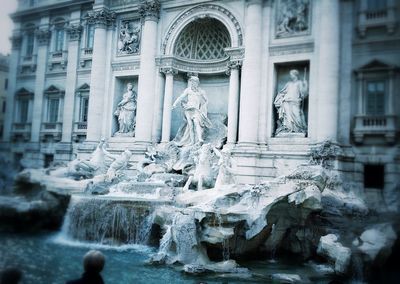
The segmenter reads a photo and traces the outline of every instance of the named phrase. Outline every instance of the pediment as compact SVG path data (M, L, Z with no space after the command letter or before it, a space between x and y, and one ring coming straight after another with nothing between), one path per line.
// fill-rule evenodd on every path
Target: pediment
M63 93L64 91L59 88L58 87L54 85L50 85L47 89L45 89L44 93L47 94L54 94Z
M76 89L77 92L81 92L88 91L90 90L90 86L86 83L84 83L84 84L80 86L80 87Z
M31 95L33 95L33 92L23 87L21 88L20 89L16 91L16 96Z
M396 69L396 66L388 64L382 61L375 59L373 60L359 68L357 71L368 71L383 70Z

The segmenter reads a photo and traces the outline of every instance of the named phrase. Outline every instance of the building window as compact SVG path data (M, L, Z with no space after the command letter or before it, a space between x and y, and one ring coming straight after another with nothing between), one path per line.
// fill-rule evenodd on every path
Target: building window
M385 113L385 82L383 81L367 81L366 94L366 114L369 115L384 115Z
M34 35L33 33L29 33L26 38L26 46L25 55L27 56L31 56L33 55L34 45Z
M367 3L367 7L368 11L379 11L386 10L387 6L386 0L368 0Z
M59 106L60 99L58 98L49 98L48 101L48 122L53 123L54 123L58 122Z
M54 51L59 52L61 52L63 50L64 40L64 30L60 29L56 29L55 32L55 47Z
M3 101L2 108L2 112L5 113L6 109L6 101Z
M21 123L27 123L28 121L29 99L20 99L18 105L18 122Z
M384 187L384 165L364 165L364 188L370 188L383 189Z
M87 24L87 28L86 43L86 48L90 48L91 49L93 48L94 38L94 26L93 24L89 24L88 26Z
M82 97L81 102L80 120L80 122L87 122L88 115L88 111L89 99L88 97Z
M8 88L8 79L6 78L4 82L4 90L7 90Z

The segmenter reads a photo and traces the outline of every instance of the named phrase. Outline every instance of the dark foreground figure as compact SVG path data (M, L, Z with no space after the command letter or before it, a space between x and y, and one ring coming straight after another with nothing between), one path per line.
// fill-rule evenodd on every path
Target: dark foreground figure
M84 271L82 277L76 280L69 281L65 284L105 284L100 273L103 269L105 262L105 257L100 251L92 250L85 254L83 259L83 263Z

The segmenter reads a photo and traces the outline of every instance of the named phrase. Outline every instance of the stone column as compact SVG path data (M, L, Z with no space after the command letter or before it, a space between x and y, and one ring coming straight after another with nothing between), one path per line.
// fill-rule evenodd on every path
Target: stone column
M68 27L67 31L69 35L68 52L68 57L67 72L65 94L64 102L63 119L62 138L61 142L71 143L73 127L74 117L75 93L76 84L77 72L79 49L79 43L82 27L78 24L73 24Z
M32 117L31 140L33 142L39 142L40 132L43 115L43 97L45 80L46 66L47 68L48 47L51 36L51 31L47 28L42 28L36 31L36 36L38 45L37 58L37 64L34 97Z
M19 34L14 34L11 39L12 41L12 51L10 56L9 67L9 74L8 72L9 83L7 95L6 100L6 110L4 120L4 125L3 140L7 142L10 141L13 122L14 122L15 101L16 83L17 78L19 61L21 50L22 36Z
M239 70L241 65L241 61L231 61L228 66L230 75L229 86L228 112L228 123L227 144L235 144L237 140L238 117L239 103Z
M262 31L262 0L250 0L247 1L244 42L245 48L245 53L242 70L240 107L239 126L239 144L253 144L253 145L257 144L258 128L259 104L261 81L261 71Z
M88 22L91 24L95 24L95 29L93 49L90 86L89 103L88 116L87 137L87 141L94 142L101 140L102 124L104 113L103 111L105 91L105 84L106 78L105 73L106 63L107 29L108 27L113 26L115 19L115 14L109 11L105 8L100 8L100 9L92 11L88 14Z
M171 114L172 110L173 90L173 77L178 73L176 69L170 68L164 68L160 70L165 74L165 84L164 101L163 106L162 129L162 135L161 142L165 143L170 141L171 127Z
M136 138L138 142L150 143L152 138L153 116L152 110L154 109L155 91L155 85L156 63L155 59L157 47L157 26L160 8L160 4L158 0L148 0L142 2L139 11L144 21L141 43L140 68L138 86L137 118L136 131Z
M339 14L339 0L332 0L328 1L319 1L319 11L320 19L318 23L319 36L318 37L318 63L319 67L318 78L318 114L317 141L320 142L324 140L328 140L337 141L338 125L338 112L339 80L339 58L340 44L339 31L340 27Z

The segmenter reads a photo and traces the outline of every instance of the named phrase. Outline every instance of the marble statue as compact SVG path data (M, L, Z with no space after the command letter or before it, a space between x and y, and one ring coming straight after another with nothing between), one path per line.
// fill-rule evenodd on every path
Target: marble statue
M277 18L277 22L276 37L285 37L295 35L295 34L307 32L309 27L309 9L310 5L308 0L280 0L279 5Z
M203 133L206 128L209 128L213 125L207 116L207 99L204 91L199 86L199 79L195 76L191 76L188 81L188 86L180 96L176 100L173 105L173 108L176 108L180 102L184 112L185 124L180 128L174 140L178 146L182 146L193 145L197 143L201 144L204 142Z
M121 28L119 33L118 44L118 54L136 54L139 52L140 46L140 26L139 24L134 26L132 21L126 21L121 23Z
M105 181L108 182L112 182L120 177L122 173L121 171L125 170L128 167L130 158L131 158L132 154L127 148L121 155L116 157L114 156L109 155L109 157L113 158L114 160L111 164L106 173Z
M236 184L235 171L234 173L233 166L233 161L232 159L230 150L226 149L224 149L221 151L215 148L213 150L219 159L218 164L219 168L217 178L215 184L215 188L218 188L224 185L229 185Z
M122 99L118 104L117 108L114 114L118 118L119 130L114 134L117 136L134 136L135 127L136 123L136 99L137 95L135 91L133 91L133 84L128 82L127 87L127 91L123 94Z
M302 103L304 99L308 94L308 84L305 78L301 81L299 79L299 72L296 70L290 70L290 81L286 83L283 89L279 91L279 92L275 98L274 104L277 109L278 115L278 126L275 134L278 136L287 133L306 133L307 129L307 125L305 119L302 107Z
M206 143L201 146L194 154L194 167L191 172L188 173L189 177L183 189L184 190L188 190L191 183L197 183L197 190L201 190L206 187L210 188L213 187L215 178L215 169L213 161L214 161L212 147L210 143Z

